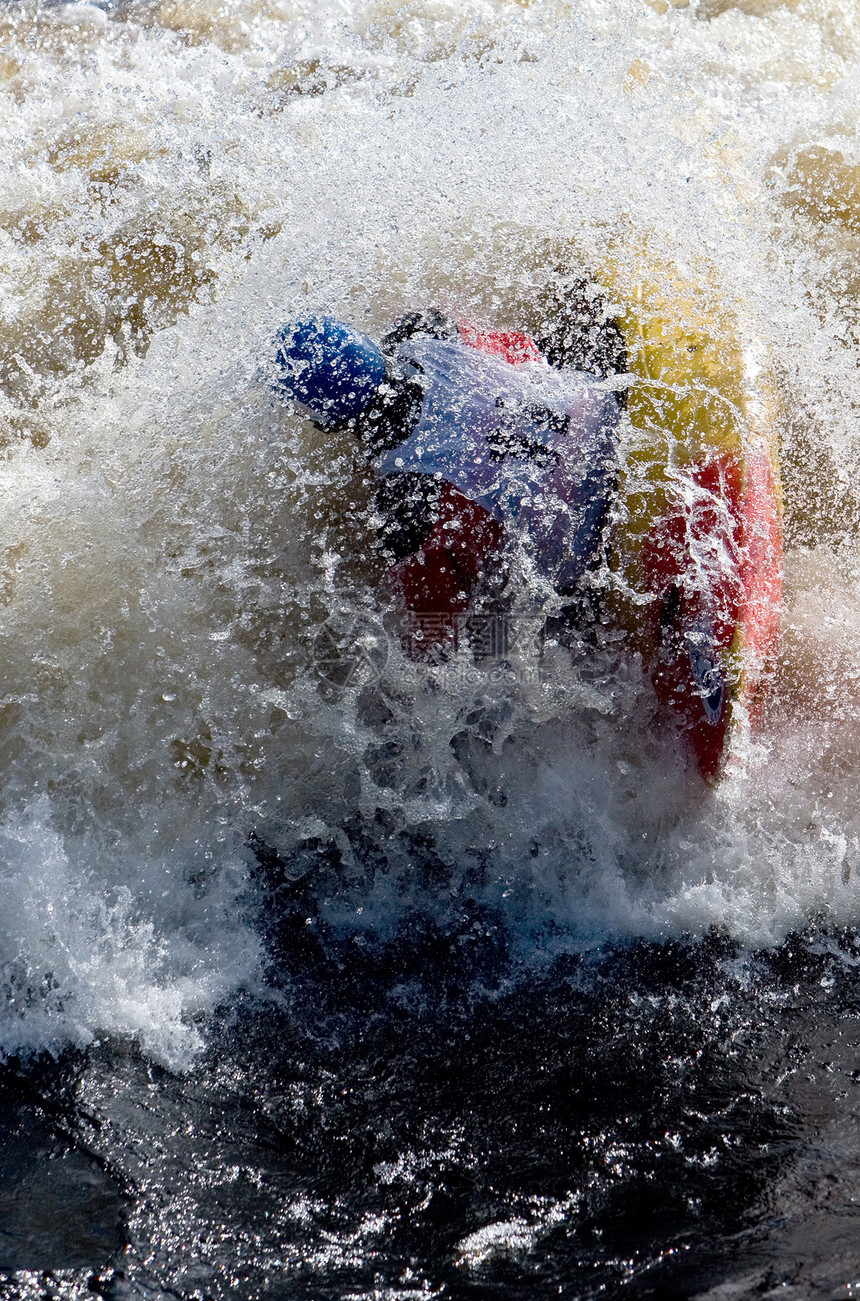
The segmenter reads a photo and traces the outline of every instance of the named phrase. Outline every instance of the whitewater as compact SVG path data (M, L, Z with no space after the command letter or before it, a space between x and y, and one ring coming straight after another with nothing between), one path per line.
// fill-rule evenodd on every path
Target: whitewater
M486 1055L519 1034L548 1035L545 1054L601 1080L636 1082L629 1062L586 1063L593 1038L625 1041L665 1105L660 1142L683 1130L663 1079L669 1059L721 1062L746 1042L756 1058L726 1090L742 1110L783 1051L780 1027L834 990L829 1025L852 1013L860 903L860 491L860 277L860 10L830 1L521 0L119 0L101 4L4 4L0 18L0 1045L14 1097L64 1098L63 1162L96 1160L106 1238L79 1252L14 1227L8 1295L76 1295L104 1264L104 1295L479 1296L588 1295L644 1277L693 1245L669 1246L624 1202L637 1233L574 1264L551 1254L564 1226L591 1214L599 1239L616 1205L591 1182L536 1173L532 1185L501 1193L522 1152L436 1253L380 1246L437 1177L446 1194L483 1160L468 1118L493 1112ZM488 328L537 330L559 277L588 278L620 235L685 269L707 262L776 378L785 517L784 633L761 728L716 788L702 789L650 725L642 667L609 641L596 656L540 640L542 621L559 603L523 562L515 637L504 662L415 664L397 638L374 537L372 479L347 433L325 434L275 391L275 332L300 312L331 313L378 340L404 314L430 305ZM222 1254L210 1244L226 1212L189 1193L196 1167L252 1169L224 1137L199 1145L205 1079L229 1108L223 1132L241 1133L247 1107L276 1128L293 1105L312 1166L330 1127L386 1202L343 1208L344 1186L302 1191L284 1175L268 1248L253 1227L268 1175L239 1197ZM354 1157L355 1127L380 1124L374 1104L347 1118L334 1081L369 1079L364 1036L382 1024L397 1099L434 1090L411 1060L450 1032L476 1072L471 1103L444 1112L423 1152L418 1112L405 1143L376 1160ZM677 1198L708 1205L707 1242L739 1233L686 1178L701 1179L733 1140L701 1140ZM761 1160L804 1128L764 1089L775 1136L743 1130ZM719 1295L731 1268L710 1258L670 1295ZM614 1138L607 1118L592 1143L610 1180ZM172 1150L177 1201L158 1182L156 1151ZM520 1057L507 1068L529 1098L538 1078ZM795 1163L781 1202L807 1206ZM183 1232L200 1269L186 1273ZM632 1187L619 1154L616 1187Z

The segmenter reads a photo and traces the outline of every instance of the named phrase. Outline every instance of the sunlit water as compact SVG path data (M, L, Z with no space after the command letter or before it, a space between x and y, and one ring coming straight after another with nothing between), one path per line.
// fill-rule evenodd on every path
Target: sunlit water
M853 1218L858 1192L856 926L860 925L860 546L859 440L860 11L837 3L532 3L357 0L133 0L109 5L5 6L0 14L0 642L0 979L7 1116L0 1193L0 1260L8 1296L534 1297L555 1295L850 1296L860 1277ZM476 664L465 653L432 670L403 655L373 538L369 476L348 436L325 437L272 391L273 331L297 310L328 310L378 338L404 312L429 304L486 325L534 329L556 270L585 275L618 231L684 266L707 258L779 382L787 551L783 650L763 727L717 789L703 793L655 731L640 668L612 641L587 654L547 645L537 634L551 597L523 565L510 658ZM343 665L328 653L332 634L364 652Z

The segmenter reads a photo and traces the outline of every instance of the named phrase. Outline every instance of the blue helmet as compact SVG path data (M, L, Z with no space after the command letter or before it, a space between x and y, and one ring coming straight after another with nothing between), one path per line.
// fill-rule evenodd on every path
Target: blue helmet
M386 374L384 357L372 340L343 323L327 317L309 317L286 324L278 332L276 361L280 371L278 384L319 418L331 422L346 420L358 414L368 406Z

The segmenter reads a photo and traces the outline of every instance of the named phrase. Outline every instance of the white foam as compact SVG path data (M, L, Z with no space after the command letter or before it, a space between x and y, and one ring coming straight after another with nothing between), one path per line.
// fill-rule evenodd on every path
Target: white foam
M468 888L502 911L525 952L586 945L606 936L666 936L724 925L751 944L770 944L811 917L857 922L857 592L854 525L793 489L788 517L828 530L829 549L790 557L787 647L765 736L719 793L698 802L646 732L637 666L609 658L605 680L560 657L544 679L494 680L457 663L445 679L420 678L394 647L381 683L385 707L321 698L311 669L313 632L331 608L381 617L362 475L348 438L328 442L273 398L267 380L272 331L297 308L325 309L377 334L401 312L426 304L509 327L526 321L547 270L574 244L585 267L613 228L633 222L682 263L705 252L747 306L785 384L787 444L824 446L848 479L856 473L858 378L850 222L793 215L779 198L799 147L828 140L853 157L858 48L835 8L706 12L620 3L346 3L275 5L238 0L226 5L63 6L37 16L4 16L12 62L3 66L0 280L9 363L3 413L14 433L0 470L3 693L0 712L5 991L27 990L0 1026L6 1053L109 1033L133 1035L171 1065L191 1060L207 1011L259 968L255 931L234 921L246 883L244 837L257 824L287 848L310 835L339 845L345 890L329 907L334 921L385 930L414 905L445 914L454 891ZM405 850L388 873L368 883L342 829L348 815L382 809L396 826L420 826L455 872L444 893L422 885Z

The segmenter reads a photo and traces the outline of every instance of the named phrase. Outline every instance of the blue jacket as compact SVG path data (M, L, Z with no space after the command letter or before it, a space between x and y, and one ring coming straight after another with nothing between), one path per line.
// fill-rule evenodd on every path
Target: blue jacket
M419 418L405 438L375 461L377 472L384 477L408 472L440 477L526 539L542 572L563 592L576 586L598 548L617 473L616 440L621 408L618 398L592 377L579 372L555 370L542 360L515 365L467 346L457 340L416 337L399 344L395 358L405 370L417 370L424 393Z

